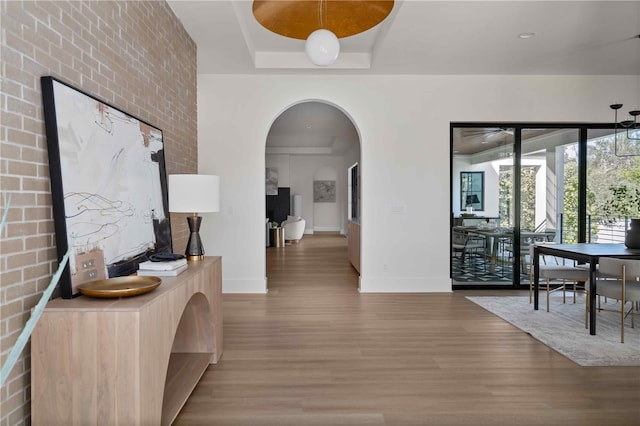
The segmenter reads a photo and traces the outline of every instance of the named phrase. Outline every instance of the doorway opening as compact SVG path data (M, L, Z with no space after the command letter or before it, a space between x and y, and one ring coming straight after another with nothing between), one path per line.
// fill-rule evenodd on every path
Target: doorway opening
M265 149L266 185L266 250L280 250L283 254L291 244L304 245L305 236L326 232L336 233L346 238L350 254L356 245L359 258L360 237L353 238L350 223L356 218L352 218L351 177L351 167L355 164L361 164L361 151L359 134L352 120L339 107L322 101L310 100L297 103L287 108L274 120L267 137ZM269 227L284 227L285 243L282 247L274 247L269 240ZM305 222L303 228L295 235L289 230L289 222L293 220ZM361 210L358 190L358 215ZM267 268L267 283L270 276ZM358 186L361 179L358 174Z
M531 269L530 246L538 243L620 242L628 225L628 217L609 215L608 210L615 187L640 188L637 177L640 166L640 155L620 156L615 154L615 138L612 126L608 124L559 123L451 123L451 276L454 289L471 288L525 288L529 286Z

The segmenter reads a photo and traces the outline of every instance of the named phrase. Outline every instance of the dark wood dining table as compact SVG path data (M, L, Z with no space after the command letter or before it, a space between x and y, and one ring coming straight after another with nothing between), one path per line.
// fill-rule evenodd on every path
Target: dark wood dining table
M633 249L627 248L623 243L617 244L578 243L574 244L551 244L547 245L543 244L534 246L534 258L532 259L534 271L534 309L538 311L539 305L539 255L548 255L575 260L580 264L589 264L590 275L589 286L589 328L591 336L596 334L596 319L595 310L597 265L601 257L611 257L631 259L640 259L640 249Z

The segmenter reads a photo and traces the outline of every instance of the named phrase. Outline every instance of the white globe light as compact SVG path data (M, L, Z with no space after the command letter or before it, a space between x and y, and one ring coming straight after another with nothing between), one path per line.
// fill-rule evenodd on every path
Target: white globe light
M328 30L324 29L319 29L310 34L306 41L305 48L306 53L313 64L320 66L326 66L334 63L337 59L340 52L340 46L339 41L335 34Z

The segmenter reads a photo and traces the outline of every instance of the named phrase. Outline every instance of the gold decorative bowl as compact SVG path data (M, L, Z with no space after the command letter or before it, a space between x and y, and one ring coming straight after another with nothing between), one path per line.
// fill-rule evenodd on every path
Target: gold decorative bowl
M81 294L92 297L103 298L114 298L135 296L149 292L158 287L162 282L160 278L155 276L125 276L119 277L92 281L82 284L77 287Z

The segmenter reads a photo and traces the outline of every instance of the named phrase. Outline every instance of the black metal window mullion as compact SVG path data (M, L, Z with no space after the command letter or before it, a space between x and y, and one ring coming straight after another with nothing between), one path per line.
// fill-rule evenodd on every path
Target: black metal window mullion
M520 285L521 265L520 261L521 257L521 216L522 212L521 199L521 188L522 146L521 142L522 138L522 127L514 127L514 148L513 183L514 221L513 254L514 252L513 269L513 286L518 289Z
M579 128L578 162L578 242L587 242L587 233L588 231L587 222L587 142L588 130L586 126L585 126Z

